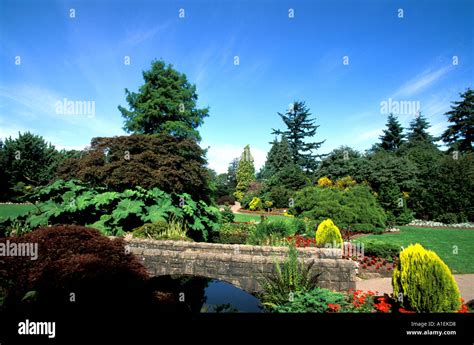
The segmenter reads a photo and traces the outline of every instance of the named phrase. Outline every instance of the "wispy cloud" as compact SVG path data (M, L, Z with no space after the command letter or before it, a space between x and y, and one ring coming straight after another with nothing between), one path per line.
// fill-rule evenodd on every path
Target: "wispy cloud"
M373 141L374 139L378 139L378 137L382 134L383 128L377 128L375 129L371 129L360 133L354 138L353 142L356 144L368 141L369 140Z
M63 128L74 128L75 135L82 130L89 132L93 135L115 135L123 133L118 122L105 117L102 110L97 111L95 117L91 118L85 117L81 115L65 115L56 113L56 102L62 102L64 98L68 98L67 95L61 95L55 91L47 88L31 84L20 84L11 86L0 85L0 100L4 99L13 103L8 107L8 111L4 108L0 108L0 119L7 119L10 124L19 123L29 123L29 127L35 124L39 127L45 128L63 126Z
M8 99L33 111L30 115L34 116L36 112L53 114L55 110L55 102L63 98L59 94L53 91L30 84L24 84L22 85L12 86L8 87L4 86L0 86L0 98L2 97Z
M167 21L159 24L151 28L135 30L127 33L126 37L119 43L119 47L128 47L137 45L146 41L154 37L158 34L170 28L172 21L170 20Z
M404 84L391 96L392 98L403 97L410 97L423 90L427 88L431 85L435 83L442 77L454 68L450 65L439 68L435 70L429 68Z
M443 93L439 93L435 95L425 102L422 103L421 111L425 116L430 117L439 117L445 114L450 108L452 97L450 92L445 92Z

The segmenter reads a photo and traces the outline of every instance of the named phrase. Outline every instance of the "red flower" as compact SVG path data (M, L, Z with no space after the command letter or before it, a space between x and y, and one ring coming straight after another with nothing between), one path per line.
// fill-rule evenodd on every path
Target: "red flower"
M328 305L328 309L329 308L331 312L338 312L340 310L341 306L339 304L335 304L329 303Z
M415 311L410 311L403 308L399 308L399 312L402 313L415 313Z
M457 311L459 312L457 313L466 313L470 312L468 310L468 308L466 304L464 304L464 300L463 298L459 299L461 300L461 309Z
M384 297L379 297L381 298L378 298L379 303L375 304L374 305L374 306L378 311L386 313L390 311L391 306L392 305L386 302Z

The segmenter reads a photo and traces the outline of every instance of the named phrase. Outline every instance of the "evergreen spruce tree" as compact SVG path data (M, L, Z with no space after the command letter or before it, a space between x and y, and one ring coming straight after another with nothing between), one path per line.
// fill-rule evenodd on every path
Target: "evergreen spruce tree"
M420 113L415 119L411 121L408 130L407 138L409 143L419 142L421 141L431 143L433 143L435 139L427 131L430 125L426 118Z
M150 70L142 72L145 84L141 86L138 93L125 89L130 110L117 106L125 119L124 130L130 133L139 134L154 134L165 133L178 138L190 138L199 141L201 138L197 129L203 123L203 119L208 116L208 108L198 110L196 103L198 98L195 85L188 82L186 75L175 71L172 65L166 65L163 60L153 61Z
M324 155L317 155L315 153L325 141L315 142L307 142L306 140L315 136L317 129L319 126L315 124L315 119L311 119L311 114L304 102L296 101L291 105L289 110L284 114L278 113L287 127L287 130L283 131L274 129L272 134L283 135L287 138L291 152L293 161L296 164L306 171L313 171L316 167L318 158L324 157Z
M474 91L469 88L465 92L460 94L461 100L459 101L455 101L451 107L452 110L446 113L448 120L451 124L442 135L442 140L453 149L462 152L473 152L474 128Z
M400 147L403 142L404 135L403 134L403 128L396 117L392 114L390 114L386 125L387 129L383 130L383 135L378 138L382 141L378 145L378 147L384 150L391 152L396 152Z
M268 152L266 161L261 173L261 178L268 179L286 167L294 164L293 162L292 155L288 141L286 137L284 135L279 142L276 138L273 142L272 146L269 152Z

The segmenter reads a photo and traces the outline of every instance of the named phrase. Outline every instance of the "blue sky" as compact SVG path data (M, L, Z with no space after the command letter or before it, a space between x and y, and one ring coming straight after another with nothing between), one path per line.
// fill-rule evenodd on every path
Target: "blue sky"
M210 106L210 115L200 129L203 147L209 147L208 158L210 167L223 173L231 159L238 156L246 144L250 144L257 166L263 164L272 137L271 128L284 128L276 112L284 112L293 100L304 100L320 126L315 140L327 139L320 152L325 153L343 144L363 151L377 141L387 119L380 104L389 101L419 106L421 111L431 121L433 134L440 134L446 126L445 112L462 91L473 86L474 2L466 0L395 1L391 0L349 1L269 1L179 1L0 1L0 139L28 130L43 136L59 148L82 148L89 144L92 137L122 135L123 120L117 106L127 106L124 89L137 90L142 83L142 71L149 68L152 60L161 58L186 74L191 82L197 85L200 106ZM95 102L95 116L59 114L54 104L64 99ZM415 114L401 111L398 118L406 126ZM130 65L124 64L126 56L130 57ZM179 17L180 9L184 9L184 18ZM234 64L237 55L241 63ZM289 9L295 12L291 19Z

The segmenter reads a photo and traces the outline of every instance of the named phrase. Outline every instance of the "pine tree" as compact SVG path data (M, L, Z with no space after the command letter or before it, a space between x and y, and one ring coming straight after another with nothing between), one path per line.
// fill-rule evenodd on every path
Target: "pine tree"
M294 165L292 155L288 141L286 137L284 135L279 142L276 138L273 142L272 146L269 152L268 152L266 161L264 166L262 169L261 177L264 179L269 179L278 172L289 165Z
M273 134L279 135L283 135L287 138L291 151L293 162L302 168L306 171L313 171L317 165L317 159L325 156L313 153L318 150L325 140L318 142L305 142L306 139L314 137L319 126L320 125L315 125L315 119L310 118L311 114L303 101L296 101L291 105L289 110L284 114L278 113L287 127L286 131L277 130L273 129Z
M394 152L398 150L403 142L404 135L403 134L403 128L396 117L392 114L389 114L387 123L386 125L387 129L383 130L383 135L378 138L382 141L377 146L382 149L387 151Z
M195 85L188 82L186 75L175 71L172 65L166 65L163 60L153 61L150 70L142 72L145 84L141 86L138 93L132 92L125 88L126 99L129 104L130 111L119 105L118 108L125 119L124 130L130 133L139 134L154 134L165 133L180 139L189 138L199 141L200 137L197 128L203 123L203 119L208 116L208 109L197 109L196 104L198 98Z
M474 91L469 88L465 92L460 94L461 101L455 101L451 107L452 110L446 113L449 122L452 123L442 135L442 140L453 149L462 152L473 152L474 128Z
M250 146L246 145L240 159L237 171L237 182L236 191L234 195L238 201L241 201L245 193L246 193L251 182L255 180L255 172L254 161L252 156L250 152Z
M434 137L429 134L427 130L430 126L430 125L426 118L420 113L415 119L411 121L408 130L407 138L410 143L413 143L417 141L422 141L430 143L434 143Z

